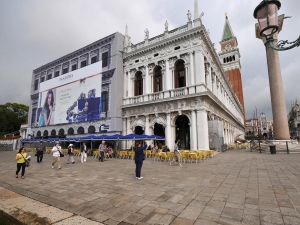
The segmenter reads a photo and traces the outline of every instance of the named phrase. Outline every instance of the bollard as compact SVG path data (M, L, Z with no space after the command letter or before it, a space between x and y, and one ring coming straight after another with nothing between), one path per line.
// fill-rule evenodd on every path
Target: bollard
M261 154L262 152L261 151L260 140L259 142L259 148Z
M287 152L288 155L289 153L288 142L286 142Z

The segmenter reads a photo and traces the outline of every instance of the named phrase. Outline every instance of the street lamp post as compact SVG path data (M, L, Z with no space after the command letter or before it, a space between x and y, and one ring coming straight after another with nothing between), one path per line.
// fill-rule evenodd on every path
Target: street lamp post
M286 108L282 78L279 58L278 51L287 50L296 47L300 46L300 36L296 41L292 42L285 41L281 41L277 43L278 33L281 31L284 18L284 16L278 16L278 10L280 9L281 5L280 1L276 0L264 0L255 8L254 13L254 17L259 20L257 25L256 23L256 28L257 38L262 39L266 47L266 51L268 68L270 91L273 119L274 124L273 128L276 135L276 140L288 140L290 139ZM285 48L284 45L287 44L293 44L290 46Z

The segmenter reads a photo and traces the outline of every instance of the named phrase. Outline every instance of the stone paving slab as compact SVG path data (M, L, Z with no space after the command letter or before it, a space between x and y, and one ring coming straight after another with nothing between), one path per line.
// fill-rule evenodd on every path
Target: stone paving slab
M134 175L135 165L133 160L123 159L109 159L102 163L88 156L87 163L81 164L78 156L75 164L66 164L66 160L62 157L62 169L51 169L52 156L44 155L43 165L36 164L34 155L30 167L26 169L25 179L15 178L16 164L14 160L16 152L8 151L0 152L0 210L12 215L28 224L89 224L122 225L135 224L139 225L160 224L164 225L189 224L219 225L224 224L241 224L245 225L268 224L300 225L300 154L262 154L243 149L238 150L229 150L199 163L186 163L181 167L162 162L158 162L148 157L144 162L142 172L143 180L137 180Z
M0 211L13 217L19 221L25 224L40 225L38 224L48 225L53 224L58 225L89 224L94 225L98 225L103 224L96 222L92 221L81 216L74 216L74 214L45 204L13 192L2 187L0 187Z

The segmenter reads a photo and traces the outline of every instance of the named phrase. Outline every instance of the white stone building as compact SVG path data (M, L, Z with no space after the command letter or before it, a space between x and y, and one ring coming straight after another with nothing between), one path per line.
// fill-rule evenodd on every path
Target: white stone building
M165 136L165 144L172 149L174 145L174 139L180 139L180 149L206 149L213 148L211 145L216 137L220 140L220 144L234 142L235 138L244 136L244 114L243 109L225 73L219 58L210 39L209 34L202 22L201 18L204 14L198 15L198 2L195 0L194 18L193 22L189 11L187 15L187 24L169 31L167 21L165 25L165 31L160 35L149 39L148 28L145 32L145 40L136 44L132 44L126 27L124 43L124 75L123 112L123 130L122 134L137 133L153 134Z

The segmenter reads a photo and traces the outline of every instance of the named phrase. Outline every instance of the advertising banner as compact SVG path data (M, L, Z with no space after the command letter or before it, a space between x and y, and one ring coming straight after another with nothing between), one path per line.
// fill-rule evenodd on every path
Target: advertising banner
M39 93L39 97L37 117L37 126L43 126L68 123L76 122L80 122L99 119L101 112L101 97L102 75L102 61L101 61L85 67L62 75L40 84Z

